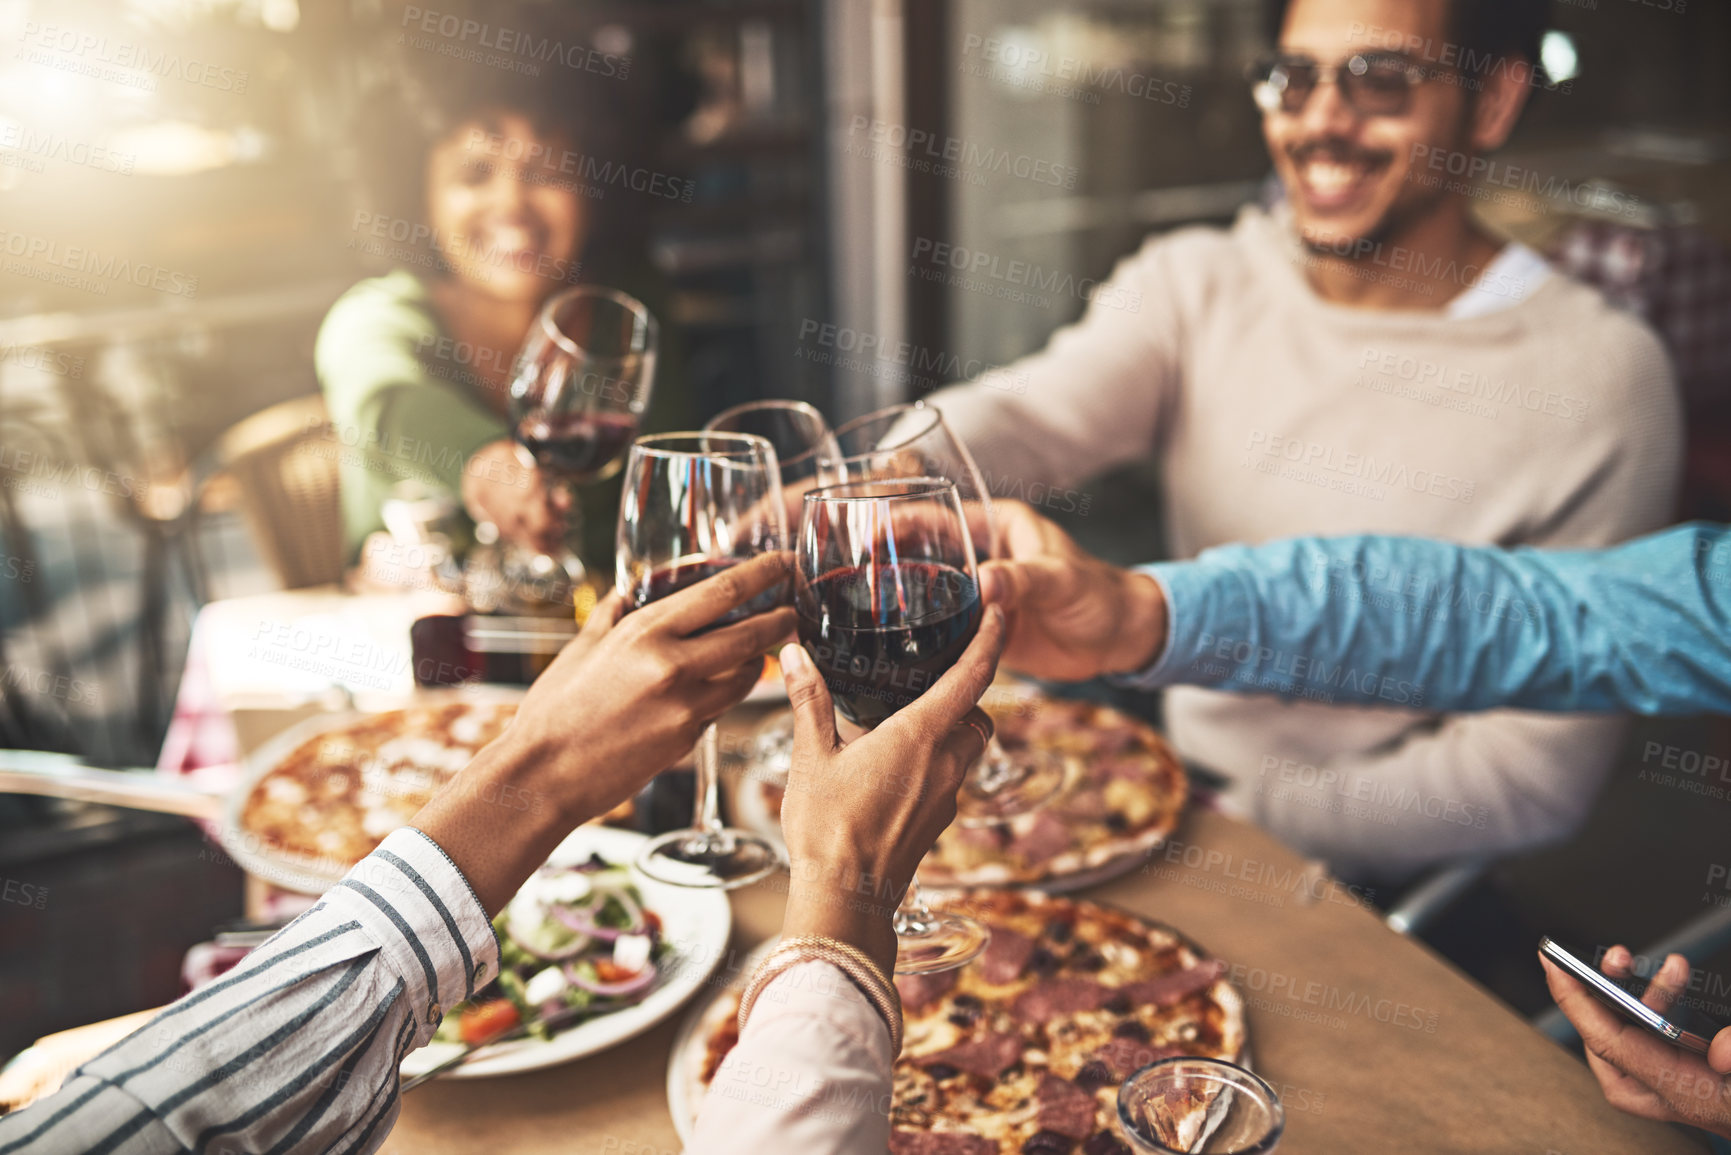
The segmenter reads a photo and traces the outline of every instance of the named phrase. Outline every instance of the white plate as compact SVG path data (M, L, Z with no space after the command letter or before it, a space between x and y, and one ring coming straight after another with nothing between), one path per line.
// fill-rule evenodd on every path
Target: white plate
M701 1091L698 1086L697 1066L707 1055L706 1019L711 1008L728 993L741 989L779 941L779 935L757 945L739 965L728 982L716 982L693 1003L678 1027L668 1061L667 1090L669 1111L682 1147L689 1148L693 1138L694 1124L701 1105Z
M555 1034L551 1040L522 1039L486 1048L444 1077L477 1078L535 1070L591 1055L645 1032L669 1016L700 989L726 954L731 927L731 906L723 890L675 887L632 873L646 908L662 918L662 939L670 948L659 965L662 975L642 1003L582 1023ZM586 826L573 831L548 860L560 864L578 864L594 853L613 863L631 863L647 838L643 834L606 827ZM460 1049L457 1043L432 1043L407 1056L400 1067L404 1077L425 1071Z

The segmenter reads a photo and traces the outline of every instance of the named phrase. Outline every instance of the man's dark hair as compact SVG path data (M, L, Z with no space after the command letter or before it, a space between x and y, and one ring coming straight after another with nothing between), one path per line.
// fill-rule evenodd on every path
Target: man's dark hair
M1446 0L1448 5L1447 40L1457 46L1466 60L1487 61L1505 57L1517 58L1535 65L1539 64L1542 38L1549 25L1551 0ZM1277 43L1292 0L1272 0L1269 29L1271 43Z

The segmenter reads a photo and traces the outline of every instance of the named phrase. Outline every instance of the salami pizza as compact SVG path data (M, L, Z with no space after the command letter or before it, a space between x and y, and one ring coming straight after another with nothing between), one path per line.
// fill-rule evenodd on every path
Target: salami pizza
M1130 867L1169 837L1179 822L1188 794L1187 778L1174 752L1152 727L1115 709L1087 702L1047 697L1027 686L993 687L981 704L993 717L999 741L1012 756L1020 749L1033 748L1059 758L1064 766L1064 786L1044 807L991 826L954 825L942 835L920 866L920 882L934 888L1010 885L1054 886L1069 880L1095 881L1121 867ZM779 815L783 789L775 780L752 774L742 782L742 789L759 793L741 813Z
M1120 1155L1128 1151L1115 1126L1117 1088L1133 1072L1162 1058L1193 1056L1242 1061L1247 1043L1243 1001L1224 976L1226 968L1171 928L1098 904L1028 891L968 892L938 906L964 911L990 925L993 937L984 955L962 969L925 976L897 976L904 1013L904 1046L893 1068L891 1155L1021 1155L1026 1152ZM703 1014L684 1055L692 1111L737 1041L737 993L721 996ZM1204 1127L1209 1103L1199 1098L1163 1104L1177 1133L1195 1136Z

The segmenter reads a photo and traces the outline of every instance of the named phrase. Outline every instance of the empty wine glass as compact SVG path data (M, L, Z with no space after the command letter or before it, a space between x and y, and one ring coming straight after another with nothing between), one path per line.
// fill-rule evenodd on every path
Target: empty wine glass
M821 412L805 402L789 400L766 400L746 403L726 409L704 425L707 431L747 433L765 438L775 448L780 463L782 488L790 525L797 526L803 493L817 486L820 460L839 456L831 428ZM782 711L757 730L745 770L746 778L782 783L791 758L794 733L792 711Z
M718 414L704 426L706 431L745 433L761 437L770 442L778 455L784 498L796 503L806 490L814 487L821 460L839 456L833 432L822 413L808 403L791 400L764 400L737 405Z
M1158 1061L1133 1073L1119 1088L1117 1105L1121 1130L1137 1150L1152 1155L1266 1155L1276 1149L1284 1128L1284 1110L1278 1095L1266 1082L1242 1066L1218 1059L1178 1057Z
M954 483L942 478L917 477L866 481L819 488L806 493L798 537L794 600L800 640L828 687L839 714L856 725L869 730L918 697L954 664L977 633L983 611L972 544ZM983 951L990 932L975 919L930 911L921 898L917 881L911 881L893 919L898 944L897 973L927 973L960 967Z
M920 402L888 408L846 423L835 432L837 455L820 458L819 473L825 482L834 483L900 476L937 476L954 482L977 556L987 560L999 551L989 491L971 455L937 409ZM1011 752L994 736L958 796L958 821L968 826L989 826L1040 808L1063 787L1066 771L1063 760L1051 751L1023 746Z
M651 399L658 346L658 324L643 303L616 289L583 284L552 297L540 310L514 366L509 394L514 436L534 460L566 514L566 542L580 541L580 510L573 488L611 476L636 436ZM575 550L568 545L549 555L517 546L506 548L503 563L506 589L546 584L549 577L564 576L573 591L583 582L587 570Z
M762 553L786 548L787 535L779 466L773 447L761 437L728 433L679 433L640 437L630 449L618 525L615 585L630 612ZM692 828L667 833L650 841L638 855L637 867L652 878L681 886L733 888L753 882L778 868L781 859L772 845L760 836L720 824L717 777L719 758L717 726L706 727L696 749L696 810ZM779 586L715 622L713 628L774 608L786 593Z

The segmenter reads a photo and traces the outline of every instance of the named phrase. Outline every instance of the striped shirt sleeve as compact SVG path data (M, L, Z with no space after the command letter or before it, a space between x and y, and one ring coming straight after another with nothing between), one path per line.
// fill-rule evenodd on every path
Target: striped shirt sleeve
M235 1152L371 1152L381 1144L398 1112L398 1065L404 1055L428 1041L446 1009L470 996L499 973L498 946L484 910L463 875L432 839L412 828L397 831L312 907L227 974L167 1007L149 1023L79 1069L57 1093L0 1121L0 1154L82 1152L128 1155L189 1150Z

